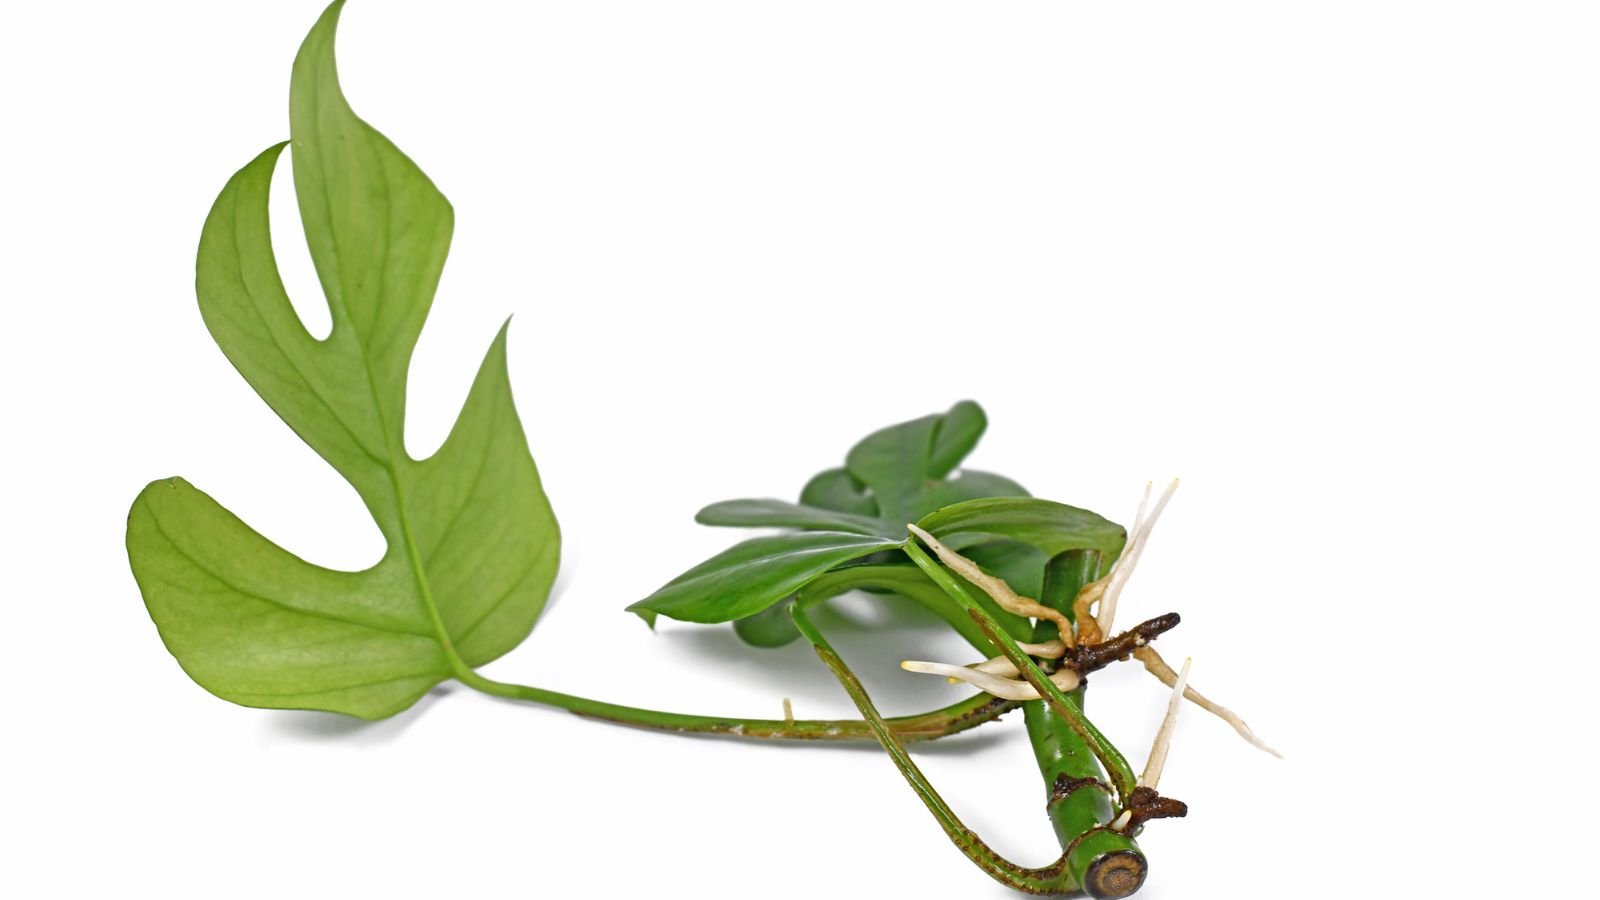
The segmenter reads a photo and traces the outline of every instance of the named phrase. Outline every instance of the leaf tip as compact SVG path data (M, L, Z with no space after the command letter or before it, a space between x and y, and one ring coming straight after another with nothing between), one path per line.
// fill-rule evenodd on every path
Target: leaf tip
M636 615L644 621L651 631L655 631L658 614L654 611L641 606L638 602L626 608L626 611L630 612Z

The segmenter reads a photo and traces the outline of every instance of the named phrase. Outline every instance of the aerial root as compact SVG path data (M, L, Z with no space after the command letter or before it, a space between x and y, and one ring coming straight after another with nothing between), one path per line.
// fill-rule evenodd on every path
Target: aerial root
M1005 610L1026 617L1048 620L1056 624L1062 640L1071 647L1074 641L1071 621L1059 611L1017 594L1004 580L983 571L977 564L941 543L928 532L914 524L907 524L909 531L924 542L946 566L981 589Z
M1018 701L1036 700L1041 698L1041 694L1030 684L1024 681L1004 677L971 667L940 663L908 660L901 663L901 669L912 672L945 676L951 680L965 682L1003 699ZM1069 669L1063 669L1048 676L1052 683L1063 691L1075 690L1082 681L1077 673Z
M1182 693L1185 698L1229 723L1239 735L1255 747L1280 758L1282 754L1261 740L1236 713L1206 698L1191 687L1185 686ZM1169 687L1176 687L1180 676L1160 656L1151 646L1143 646L1134 651L1133 656L1141 661L1146 669Z
M1147 483L1134 523L1123 551L1109 574L1103 580L1105 584L1095 621L1098 632L1102 635L1111 634L1118 601L1121 593L1141 557L1152 530L1179 485L1178 479L1173 479L1148 513L1151 485Z
M1020 677L1020 672L1010 660L1002 655L978 663L972 664L967 668L1009 678ZM1059 659L1066 653L1066 646L1058 640L1041 643L1032 643L1018 642L1018 647L1030 656L1049 659Z
M1138 781L1138 785L1153 789L1157 788L1171 744L1178 713L1187 683L1193 659L1186 659L1184 666L1178 676L1164 716L1148 757L1146 766Z

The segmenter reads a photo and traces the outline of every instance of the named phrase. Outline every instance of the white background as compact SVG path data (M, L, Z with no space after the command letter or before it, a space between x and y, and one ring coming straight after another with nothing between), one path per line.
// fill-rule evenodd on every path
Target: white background
M1150 825L1148 898L1459 895L1559 889L1582 876L1592 690L1584 656L1595 620L1595 321L1600 195L1595 7L1553 3L610 2L505 4L356 1L346 12L338 52L352 104L430 172L458 210L454 250L412 370L410 449L423 456L443 438L483 349L507 314L517 400L565 535L562 578L538 631L489 674L618 701L714 714L849 716L849 702L804 647L749 651L726 629L665 623L654 636L621 608L740 535L691 523L701 503L738 496L787 496L873 428L978 398L993 424L971 463L1126 522L1146 479L1185 479L1122 605L1128 619L1181 610L1166 655L1195 657L1194 685L1240 710L1288 759L1265 757L1192 708L1184 717L1162 789L1191 803L1190 818ZM163 649L128 571L121 538L127 505L147 480L181 473L276 541L320 564L362 567L382 549L354 494L258 401L205 334L192 294L193 252L205 210L230 173L287 133L288 65L321 3L34 3L1 13L3 317L4 791L0 891L11 897L667 896L1007 897L955 851L878 750L740 744L642 733L446 688L383 724L231 707L192 684ZM984 838L1022 863L1054 858L1037 775L1017 715L919 754L934 782ZM958 700L960 690L897 671L899 658L965 658L932 622L875 630L865 601L823 621L890 713ZM1138 763L1166 694L1141 672L1097 675L1090 712ZM322 316L282 166L274 223L287 283L312 322Z

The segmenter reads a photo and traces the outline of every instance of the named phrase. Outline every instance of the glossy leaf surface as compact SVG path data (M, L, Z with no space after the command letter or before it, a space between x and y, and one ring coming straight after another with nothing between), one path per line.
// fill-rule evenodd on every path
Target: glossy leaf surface
M840 532L880 538L889 542L872 551L883 554L872 562L890 562L898 554L881 553L899 546L906 536L906 524L947 505L982 497L1027 497L1024 487L1000 475L968 470L948 478L979 441L988 421L979 405L962 400L945 413L926 416L880 429L857 443L847 454L847 467L825 470L806 484L799 504L773 499L728 500L705 507L696 517L701 524L742 527L769 527ZM741 623L735 631L756 646L777 646L798 636L787 617L769 610L788 593L766 581L766 565L777 565L777 558L754 567L735 553L743 544L702 564L630 608L652 622L656 613L697 622L724 622L732 609L741 610L734 620L760 614L761 620ZM741 603L692 596L688 589L701 586L711 572L727 569L727 582L717 584L717 591L748 590ZM995 607L993 613L1024 635L1026 623ZM855 562L868 553L842 555L836 565ZM861 588L874 591L891 590L879 582ZM810 577L821 575L827 568L814 568ZM989 538L972 534L968 539L981 542Z
M1002 476L969 470L952 479L950 475L977 443L987 424L982 408L972 401L961 401L945 413L927 416L884 428L864 438L847 453L847 467L824 470L805 484L798 505L775 499L725 500L702 509L696 518L701 524L738 527L774 527L843 531L903 538L906 524L946 505L980 497L1029 496L1023 486Z
M966 501L945 507L922 518L917 524L953 546L975 536L1012 539L1032 546L1049 558L1074 549L1096 550L1109 559L1115 559L1127 537L1124 528L1092 512L1052 501L1033 498L987 498Z
M766 609L832 568L879 551L903 546L902 540L836 532L795 532L746 540L692 568L628 609L641 614L658 614L685 621L716 623L745 617Z
M896 537L882 520L866 516L855 515L774 499L742 499L716 503L702 509L696 516L696 521L704 525L739 527L783 527L812 530L828 530L888 537Z

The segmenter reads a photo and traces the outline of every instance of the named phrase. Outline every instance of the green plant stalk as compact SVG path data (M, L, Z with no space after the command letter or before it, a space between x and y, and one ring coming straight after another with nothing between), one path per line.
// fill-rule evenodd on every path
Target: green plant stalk
M859 720L752 719L673 713L605 702L536 687L498 681L468 670L456 678L469 687L493 696L559 708L581 716L642 728L690 734L722 735L742 738L829 741L858 741L875 739L876 735L869 723ZM931 712L888 719L887 727L906 742L930 740L958 733L990 721L1019 704L981 695Z
M877 737L871 723L863 720L805 720L736 718L674 713L605 702L536 687L498 681L483 676L457 659L452 660L457 681L491 696L560 708L587 717L638 727L682 733L735 736L744 738L825 741L871 741ZM797 606L811 607L845 592L872 587L889 589L931 609L982 651L989 645L984 633L946 595L927 580L907 581L904 566L858 566L830 572L808 584L797 596ZM902 741L925 741L958 733L988 722L1022 704L980 694L934 711L882 720L887 728Z
M1024 703L1025 724L1046 789L1046 811L1075 880L1096 896L1126 895L1141 885L1148 865L1134 839L1106 827L1114 815L1110 800L1111 792L1089 747L1055 710L1041 700ZM1072 617L1072 604L1080 588L1100 576L1102 557L1097 551L1076 550L1060 554L1047 564L1040 602ZM1041 621L1036 625L1034 641L1045 642L1058 636L1054 623ZM1066 695L1081 715L1084 704L1086 684Z
M1127 807L1137 779L1126 759L1042 671L1030 656L1023 651L1001 625L990 617L970 594L963 583L929 556L914 542L908 542L904 550L920 568L964 609L994 646L1017 668L1024 679L1038 691L1043 699L1082 740L1109 775L1116 790L1119 810Z
M1048 866L1037 868L1024 867L1011 862L992 849L964 824L932 786L911 758L888 721L882 718L859 680L805 615L803 607L798 604L791 609L791 615L800 632L813 646L818 655L840 682L891 759L958 849L982 870L1004 885L1030 894L1064 894L1078 891L1079 883L1071 873L1067 854Z
M1025 723L1046 788L1046 810L1064 850L1083 833L1112 820L1111 790L1102 777L1102 770L1087 746L1057 713L1041 700L1024 703ZM1049 561L1040 602L1072 617L1071 606L1079 588L1099 575L1100 555L1093 551L1070 551ZM1036 625L1035 642L1044 642L1058 637L1056 624L1042 620ZM1069 700L1082 712L1086 689L1086 684L1067 694Z

